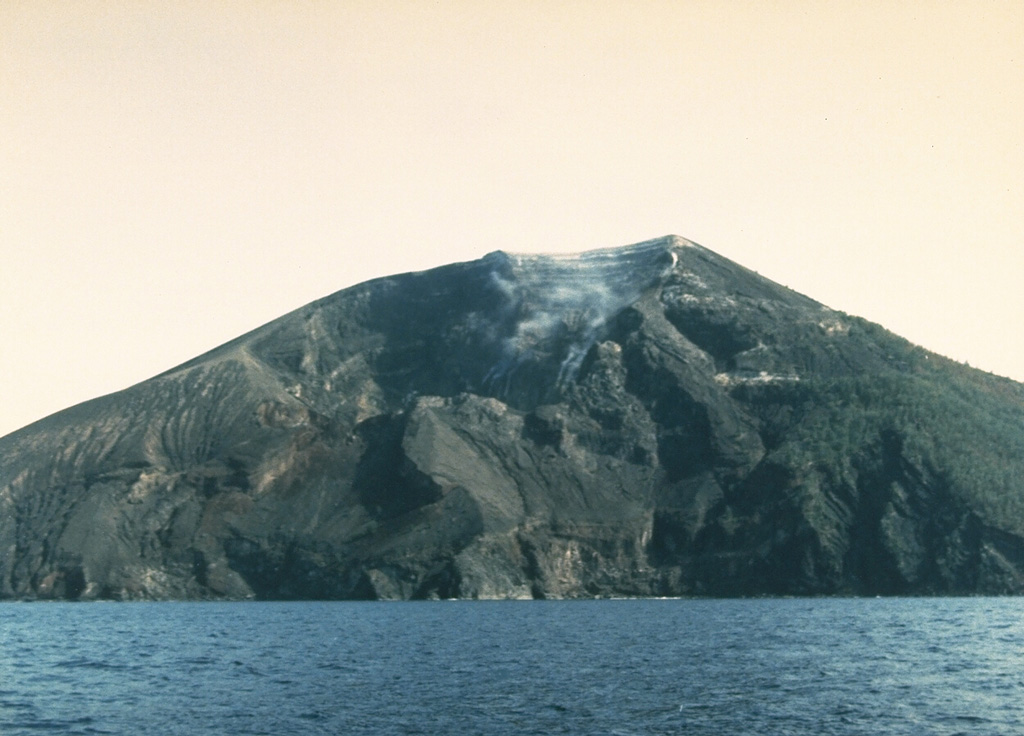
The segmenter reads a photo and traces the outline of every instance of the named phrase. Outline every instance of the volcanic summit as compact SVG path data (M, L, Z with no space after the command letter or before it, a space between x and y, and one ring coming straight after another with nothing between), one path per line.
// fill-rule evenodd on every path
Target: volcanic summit
M624 247L567 256L491 254L475 261L369 281L318 300L149 381L62 411L0 439L0 597L82 599L298 599L521 598L619 596L1024 593L1024 386L946 360L859 318L834 311L677 236Z

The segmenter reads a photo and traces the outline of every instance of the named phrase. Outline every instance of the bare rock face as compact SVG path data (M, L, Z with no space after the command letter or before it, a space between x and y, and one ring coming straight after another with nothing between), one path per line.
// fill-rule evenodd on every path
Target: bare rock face
M829 309L680 238L669 238L571 257L489 255L478 261L372 281L324 298L150 381L66 410L0 439L0 598L92 599L544 597L692 595L1021 593L1024 582L1024 386L949 362L862 320Z

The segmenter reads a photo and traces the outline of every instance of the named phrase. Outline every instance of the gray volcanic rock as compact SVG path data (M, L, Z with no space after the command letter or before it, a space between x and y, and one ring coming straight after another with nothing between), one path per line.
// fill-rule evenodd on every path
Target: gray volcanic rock
M89 599L539 597L690 595L1021 593L1024 585L1024 387L932 355L863 320L829 309L680 238L669 238L571 257L488 255L478 261L372 281L321 299L150 381L66 410L0 439L0 597Z

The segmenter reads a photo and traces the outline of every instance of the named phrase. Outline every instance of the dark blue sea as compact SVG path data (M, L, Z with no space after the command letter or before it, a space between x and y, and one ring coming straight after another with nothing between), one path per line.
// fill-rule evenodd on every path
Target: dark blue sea
M0 734L268 734L638 734L1024 734L1024 598L922 599L658 600L375 603L0 603Z

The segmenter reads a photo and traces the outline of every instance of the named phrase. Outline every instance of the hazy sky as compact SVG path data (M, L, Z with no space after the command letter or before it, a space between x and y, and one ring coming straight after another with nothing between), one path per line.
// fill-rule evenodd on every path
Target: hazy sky
M869 318L937 352L1024 381L1024 135L1024 3L988 1L561 1L347 2L3 0L0 4L0 386L0 436L61 408L146 379L305 303L371 277L476 258L490 251L574 251L626 244L671 233L682 235L834 307Z

